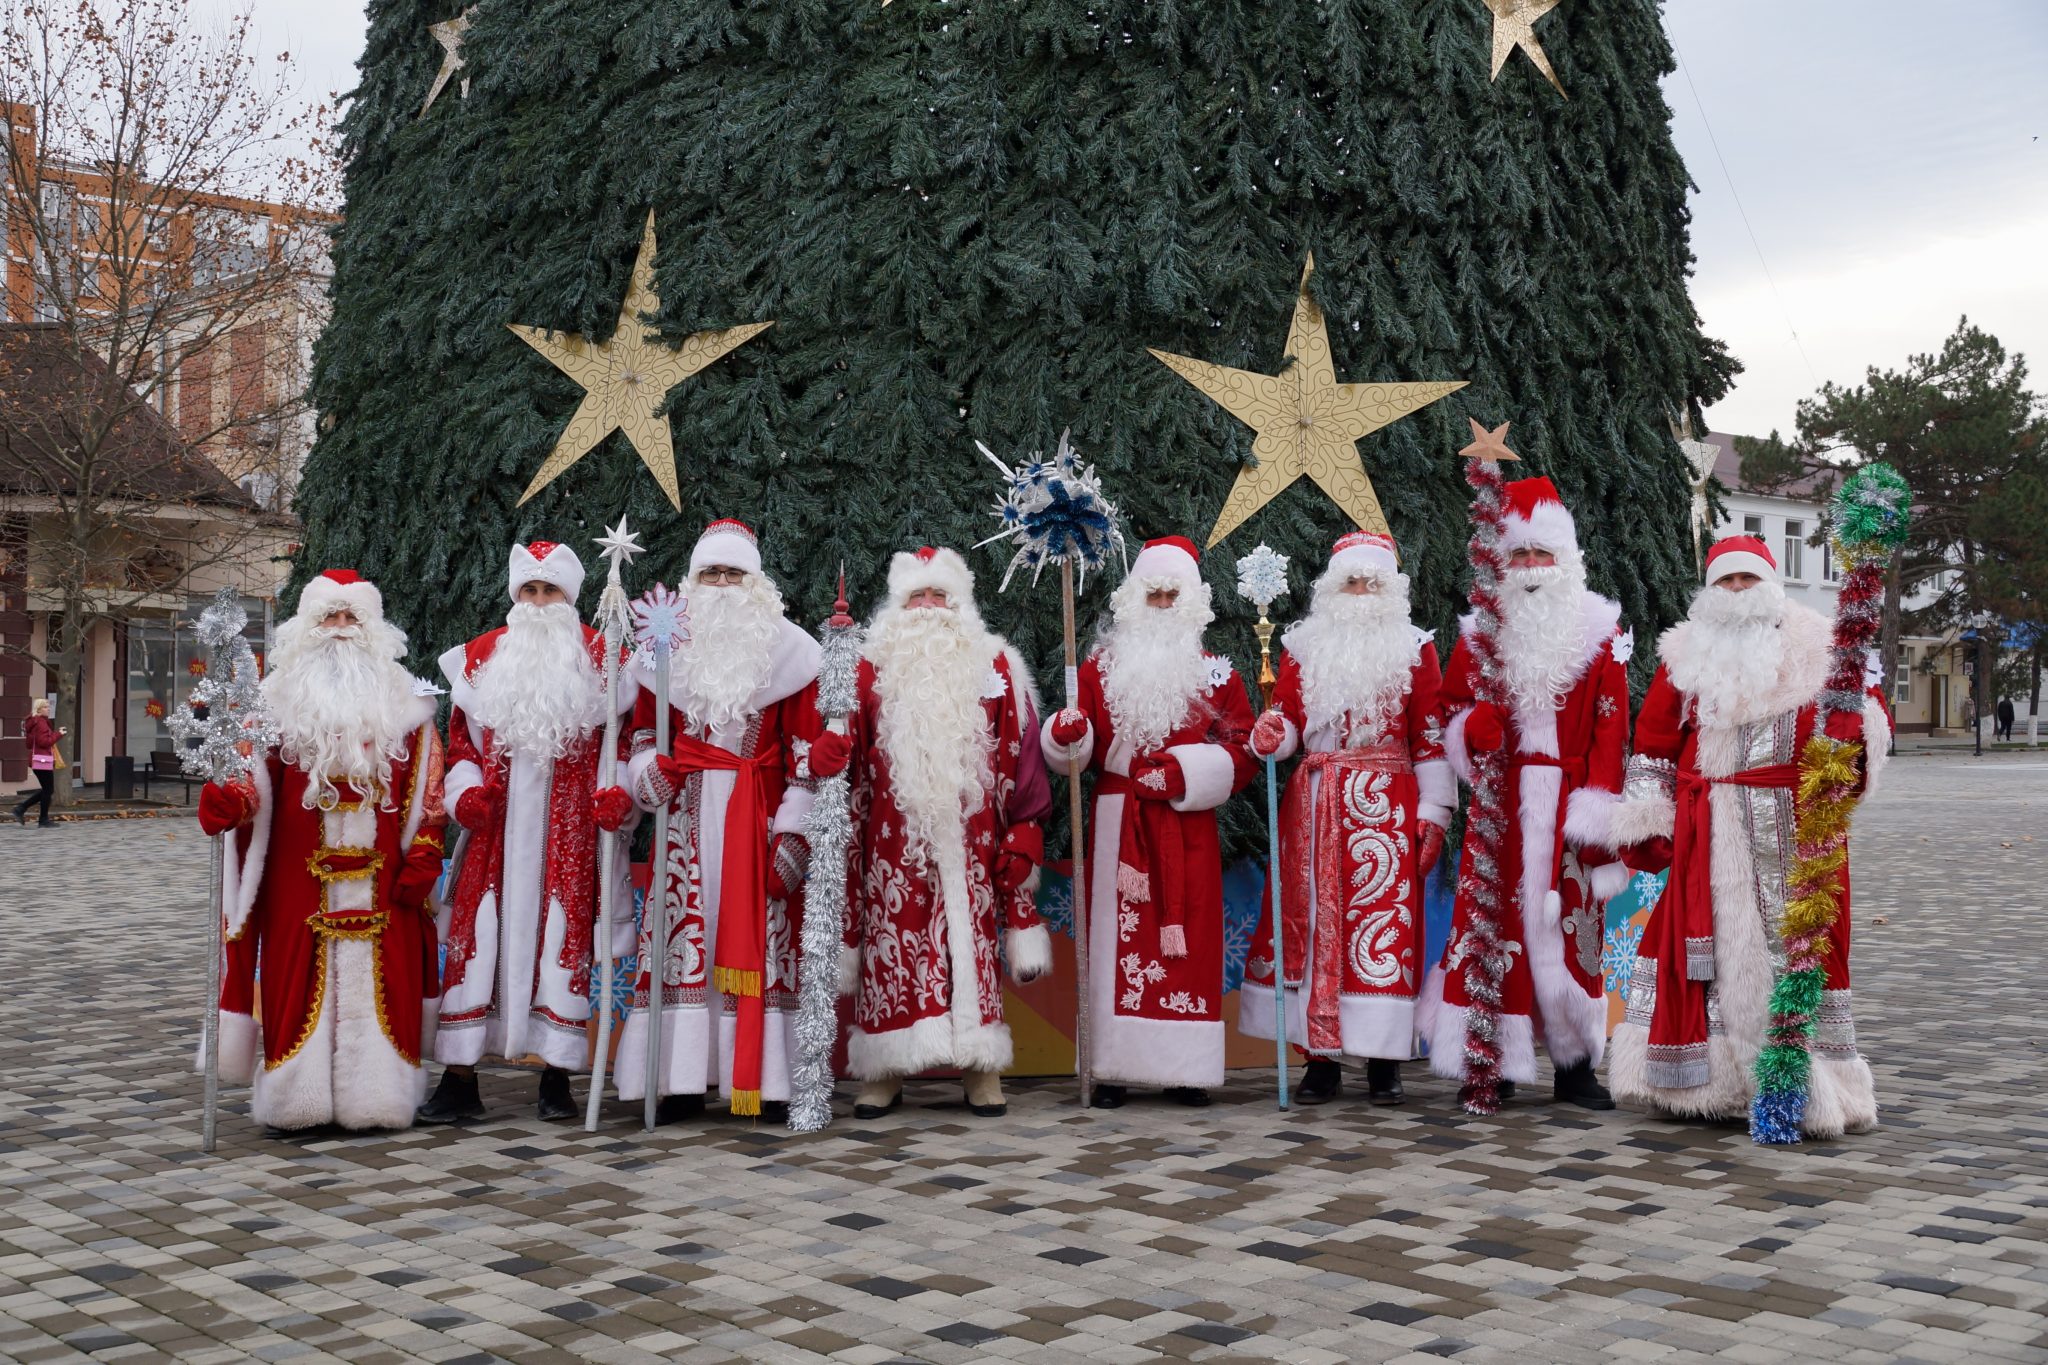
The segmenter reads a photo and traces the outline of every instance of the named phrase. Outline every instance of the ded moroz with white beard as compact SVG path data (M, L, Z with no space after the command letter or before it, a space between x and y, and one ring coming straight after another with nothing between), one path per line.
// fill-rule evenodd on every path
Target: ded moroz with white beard
M1728 537L1714 544L1707 561L1707 581L1686 619L1659 640L1659 667L1638 717L1624 798L1612 826L1632 867L1671 874L1639 945L1624 1018L1614 1035L1609 1077L1618 1100L1660 1112L1725 1121L1747 1117L1755 1088L1754 1068L1770 1021L1769 1000L1783 954L1781 932L1801 807L1798 760L1816 724L1817 699L1828 675L1831 623L1786 597L1768 547L1752 537ZM1803 1130L1812 1137L1834 1137L1875 1127L1877 1111L1870 1068L1857 1049L1851 1006L1849 868L1839 870L1841 910L1830 930ZM1874 689L1830 724L1835 739L1863 741L1866 782L1874 781L1890 745L1890 721L1880 693Z
M1510 703L1504 711L1477 701L1469 615L1445 673L1446 750L1456 771L1470 779L1472 752L1506 751L1509 803L1500 874L1510 893L1497 931L1509 962L1502 979L1499 1015L1500 1075L1509 1083L1533 1082L1535 1042L1541 1039L1555 1069L1554 1097L1589 1109L1613 1108L1594 1071L1605 1051L1607 1014L1603 971L1604 903L1628 883L1612 827L1624 770L1630 708L1625 670L1633 639L1619 628L1619 604L1588 590L1574 522L1548 479L1538 477L1507 484L1500 649ZM1463 1080L1467 998L1463 969L1475 910L1469 891L1474 876L1468 840L1445 955L1426 983L1416 1018L1436 1075Z
M439 984L431 895L442 866L443 757L430 689L404 669L405 635L384 620L379 590L351 570L329 570L306 583L292 618L279 626L262 692L282 736L244 783L204 786L199 803L200 826L209 835L234 832L224 870L225 958L220 1002L220 1075L230 1083L252 1083L252 1114L272 1130L289 1131L332 1125L354 1130L407 1128L425 1088L424 1049L431 1040Z
M543 1063L537 1110L543 1120L575 1117L568 1073L585 1068L599 877L611 876L623 905L628 863L622 846L608 869L599 869L593 806L603 734L603 638L581 621L576 604L584 578L584 566L567 544L537 541L510 548L507 587L512 602L503 625L443 653L438 662L452 694L445 801L462 830L439 927L445 955L435 1055L446 1067L439 1087L417 1115L421 1123L448 1123L483 1117L473 1066L487 1056L513 1060L536 1055ZM630 916L619 916L626 940L608 945L614 955L630 950Z
M1241 989L1240 1027L1251 1036L1274 1037L1276 996L1288 1009L1286 1036L1310 1055L1307 1073L1294 1093L1301 1104L1326 1103L1341 1087L1339 1056L1367 1058L1368 1096L1376 1105L1401 1103L1400 1063L1414 1056L1414 1015L1423 975L1423 883L1441 853L1457 785L1444 751L1440 669L1433 639L1409 619L1409 579L1399 571L1391 536L1360 531L1341 537L1315 587L1309 615L1286 632L1272 705L1252 731L1253 753L1283 761L1302 751L1281 808L1280 880L1284 963L1276 991L1270 886Z
M667 899L668 941L651 951L645 924L640 932L640 971L613 1070L621 1100L645 1098L649 1034L650 964L658 964L662 998L658 1120L666 1122L701 1114L708 1094L723 1092L730 1112L781 1121L789 1097L800 949L801 887L810 859L802 830L815 790L803 759L818 730L814 688L822 651L816 640L785 617L781 593L764 571L757 536L742 522L725 518L709 523L692 549L687 586L690 636L673 654L668 698L657 698L651 657L639 655L626 785L600 797L600 820L614 828L624 823L630 801L643 811L670 810L666 866L655 873L656 892ZM656 707L669 706L669 751L656 749Z
M1215 616L1193 544L1181 536L1148 541L1111 599L1111 617L1079 673L1077 706L1052 716L1041 735L1045 758L1063 771L1072 758L1096 771L1088 876L1092 1058L1096 1107L1119 1107L1132 1084L1164 1087L1170 1098L1188 1105L1208 1104L1208 1088L1224 1080L1224 929L1220 847L1214 810L1251 781L1258 768L1246 744L1254 721L1244 684L1228 660L1205 651L1202 633Z
M1014 1059L998 972L998 940L1013 980L1030 981L1051 965L1050 939L1034 905L1043 850L1040 822L1051 796L1035 738L1037 702L1029 673L1017 652L984 625L973 598L973 576L957 551L927 547L892 557L885 603L869 626L857 674L857 701L845 735L822 734L810 752L812 769L821 778L848 771L856 836L848 870L848 919L839 986L854 997L848 1056L850 1073L864 1083L856 1098L856 1118L877 1119L900 1103L903 1078L936 1068L959 1068L969 1110L982 1117L1006 1112L999 1079Z

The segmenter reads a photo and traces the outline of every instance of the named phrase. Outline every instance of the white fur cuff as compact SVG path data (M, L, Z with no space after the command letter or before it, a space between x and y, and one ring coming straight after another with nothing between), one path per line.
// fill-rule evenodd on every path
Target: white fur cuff
M1061 774L1065 774L1070 763L1085 768L1092 759L1095 738L1091 724L1086 734L1072 746L1061 745L1053 738L1052 728L1054 717L1048 717L1041 727L1041 751L1048 764Z
M650 812L658 810L673 800L674 792L655 765L656 751L650 747L634 755L629 761L626 771L626 786L641 809Z
M1563 830L1565 840L1573 846L1610 851L1616 850L1613 831L1613 818L1620 801L1619 792L1589 786L1573 791L1568 799Z
M1420 818L1447 828L1457 800L1457 780L1448 761L1443 758L1418 763L1414 768L1418 789L1418 814Z
M1011 979L1019 984L1029 983L1048 973L1053 965L1049 931L1042 923L1022 928L1011 928L1005 934L1005 954Z
M1609 831L1617 849L1624 848L1658 837L1671 837L1675 830L1675 800L1665 796L1631 797L1619 803L1611 814Z
M444 778L444 811L450 821L455 821L455 809L463 795L482 784L483 776L479 767L475 762L465 759L449 767Z
M251 1085L261 1044L260 1024L251 1015L232 1013L224 1010L217 1013L217 1027L219 1031L219 1078L225 1085ZM204 1039L202 1035L198 1054L195 1059L195 1072L204 1074Z
M1473 770L1470 753L1465 738L1465 729L1472 709L1467 707L1452 717L1445 730L1444 743L1446 758L1457 776L1468 783L1472 780Z
M771 822L770 834L804 833L808 818L816 799L815 792L799 786L791 785L785 788L783 798Z
M1875 698L1865 696L1863 707L1865 773L1865 797L1875 791L1881 774L1889 759L1891 736L1891 725L1882 703Z
M1180 765L1185 785L1184 794L1168 803L1173 809L1184 813L1212 810L1226 802L1233 791L1235 768L1228 749L1218 744L1171 745L1165 752Z
M1600 865L1590 869L1589 883L1593 895L1599 902L1604 902L1620 895L1626 890L1632 875L1626 864L1619 861Z
M842 996L850 996L856 993L859 985L861 965L861 950L857 947L842 944L838 960L837 991Z

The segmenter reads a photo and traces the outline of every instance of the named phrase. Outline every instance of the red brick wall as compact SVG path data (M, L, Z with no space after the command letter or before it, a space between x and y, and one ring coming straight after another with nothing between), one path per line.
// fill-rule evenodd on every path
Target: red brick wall
M213 406L213 356L209 347L189 354L180 362L178 374L178 428L181 436L189 443L199 443L207 437L214 427Z

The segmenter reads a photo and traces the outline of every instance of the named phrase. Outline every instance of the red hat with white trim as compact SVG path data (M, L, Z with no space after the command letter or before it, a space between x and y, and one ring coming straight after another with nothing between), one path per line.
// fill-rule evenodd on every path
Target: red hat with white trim
M1192 541L1183 536L1168 536L1147 541L1130 566L1129 577L1134 579L1173 578L1189 586L1200 583L1199 552Z
M707 525L693 549L689 563L689 572L692 578L707 565L741 569L749 574L758 575L763 569L756 535L747 525L735 519L726 518L713 521Z
M1349 575L1386 574L1398 573L1398 559L1395 541L1390 534L1360 530L1351 532L1339 538L1334 544L1330 559L1330 567L1344 571Z
M1506 483L1504 490L1507 503L1502 545L1505 552L1528 548L1546 550L1562 558L1578 555L1575 522L1550 479L1538 476Z
M892 557L888 574L888 595L891 606L903 607L913 593L923 589L938 589L946 594L949 606L972 612L974 577L964 558L955 550L924 545L915 551L898 552Z
M309 580L302 589L294 616L316 624L334 611L346 608L354 612L361 621L381 621L383 614L381 594L375 585L352 569L329 569Z
M1760 538L1744 535L1734 535L1720 538L1708 550L1706 558L1706 582L1710 585L1732 574L1747 573L1772 582L1779 582L1778 566L1768 547Z
M523 584L535 581L548 583L560 589L572 604L578 599L585 576L585 569L579 558L567 544L541 540L524 544L515 544L510 551L508 569L508 594L515 602Z

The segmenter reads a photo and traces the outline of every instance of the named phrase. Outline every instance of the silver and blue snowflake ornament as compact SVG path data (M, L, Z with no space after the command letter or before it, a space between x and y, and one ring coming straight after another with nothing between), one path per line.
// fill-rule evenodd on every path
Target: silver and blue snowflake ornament
M979 440L975 446L1001 471L1006 486L995 510L1003 528L975 546L1010 540L1018 546L998 588L1005 589L1019 568L1030 568L1034 584L1046 567L1068 561L1075 566L1078 587L1088 571L1104 569L1113 552L1121 563L1125 548L1116 507L1106 498L1094 467L1082 463L1066 430L1051 461L1037 454L1012 469Z
M631 603L635 643L658 658L665 657L690 640L688 600L659 582Z
M1261 543L1250 552L1237 560L1237 591L1264 615L1274 601L1288 593L1288 557Z

